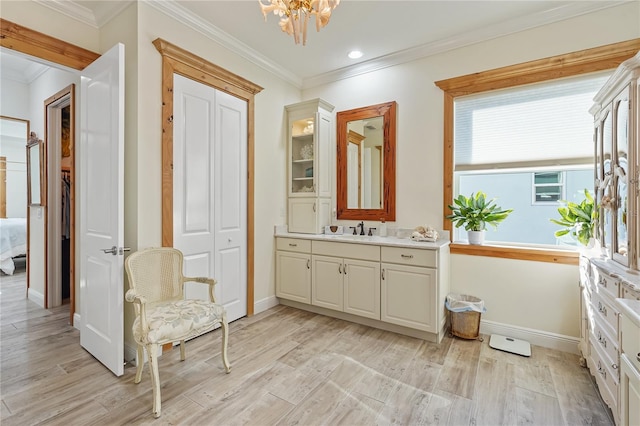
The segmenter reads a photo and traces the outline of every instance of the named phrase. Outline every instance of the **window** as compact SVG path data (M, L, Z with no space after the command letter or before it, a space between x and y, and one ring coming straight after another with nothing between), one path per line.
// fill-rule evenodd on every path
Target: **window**
M574 192L569 186L574 174L588 176L588 185L582 187L592 188L593 182L593 173L582 165L585 158L592 158L592 152L559 156L555 153L550 156L548 149L564 148L576 139L570 134L565 138L554 142L544 141L540 136L547 130L554 135L563 125L563 119L571 115L561 108L552 115L560 118L553 124L549 121L539 121L532 127L522 127L522 123L515 121L504 127L519 130L523 137L519 141L506 139L503 134L494 140L500 141L500 146L492 152L496 155L479 155L478 145L471 145L466 157L467 163L455 159L461 159L457 144L465 139L465 134L456 134L454 127L459 119L487 117L490 112L500 116L500 104L495 105L477 113L476 117L459 115L456 119L454 111L464 99L480 98L484 95L517 93L511 89L534 87L534 83L570 81L569 77L584 76L598 72L613 70L618 64L634 55L640 47L639 40L627 41L473 74L435 82L444 92L444 168L443 215L449 214L448 204L452 202L455 193L464 193L463 185L479 180L479 176L501 179L504 186L527 194L527 205L532 206L532 173L565 172L564 186L567 199L572 199ZM543 261L556 263L577 264L577 254L548 246L525 246L501 237L495 239L492 235L491 240L504 242L485 246L474 246L452 243L451 253ZM547 102L551 98L545 95L546 89L540 86L540 93L532 92L531 101ZM518 208L503 201L506 195L492 194L487 188L481 188L491 196L498 198L498 203L505 208ZM466 138L486 134L487 130L474 124ZM592 150L592 118L587 114L589 122L587 129L588 146ZM498 229L507 231L507 222L515 224L511 216ZM526 176L524 187L515 182L518 176ZM444 220L445 229L452 230L451 221ZM536 208L550 208L557 211L557 206L540 205ZM525 221L518 226L523 228L531 225ZM519 119L523 114L515 114L508 117ZM590 101L583 111L588 111L591 105ZM552 215L546 215L544 221L550 223L548 219ZM562 165L558 164L557 158L563 159ZM525 155L515 156L519 151ZM573 94L579 96L580 89ZM536 137L527 139L532 133ZM574 81L586 80L581 77ZM488 142L493 138L483 138Z
M564 172L533 172L532 204L546 204L551 203L555 204L565 198L564 193L565 186L564 183Z
M557 216L557 202L563 198L564 183L563 174L569 174L571 178L570 194L582 194L585 188L593 188L593 118L589 112L595 95L611 73L606 73L555 80L457 98L454 103L454 197L460 194L469 195L473 192L483 191L503 208L514 209L513 213L495 230L490 227L485 237L486 241L509 243L546 245L565 245L566 241L557 240L554 234L559 227L548 220ZM465 230L455 229L454 241L466 240L467 236ZM533 174L533 189L531 184Z

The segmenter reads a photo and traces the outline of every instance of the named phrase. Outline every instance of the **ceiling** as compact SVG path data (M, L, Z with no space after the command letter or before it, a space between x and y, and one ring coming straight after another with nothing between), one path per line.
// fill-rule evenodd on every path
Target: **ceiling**
M279 17L269 14L265 22L257 0L212 1L202 0L186 1L180 0L154 1L145 3L168 14L216 41L223 44L259 66L275 73L299 87L308 87L456 48L624 3L627 1L575 1L552 1L536 0L492 1L474 0L470 1L394 0L381 1L343 0L334 11L329 24L317 34L313 17L310 23L306 46L295 44L292 37L282 32L278 24ZM31 0L95 27L101 27L133 1L109 0L105 1ZM363 57L357 60L348 59L347 53L354 49L364 51ZM19 66L0 55L3 74L5 76L5 65ZM17 75L32 75L24 70L18 70Z

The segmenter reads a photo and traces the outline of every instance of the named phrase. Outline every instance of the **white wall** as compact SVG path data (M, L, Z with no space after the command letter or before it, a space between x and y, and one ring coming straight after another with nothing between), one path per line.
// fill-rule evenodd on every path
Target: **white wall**
M502 37L334 83L307 89L303 93L303 99L322 97L337 107L335 112L393 100L398 101L397 142L397 226L406 227L429 224L438 228L442 227L443 167L443 93L434 85L435 81L640 37L640 3L634 2L584 16ZM577 288L578 271L576 266L472 256L451 255L451 291L474 295L485 300L488 311L482 316L484 320L567 336L579 336L579 300Z
M5 135L0 135L0 156L7 156L7 179L6 183L7 193L7 217L26 217L27 209L26 148L26 139L6 138ZM0 82L0 116L15 118L28 121L29 109L29 86L22 83L2 78Z

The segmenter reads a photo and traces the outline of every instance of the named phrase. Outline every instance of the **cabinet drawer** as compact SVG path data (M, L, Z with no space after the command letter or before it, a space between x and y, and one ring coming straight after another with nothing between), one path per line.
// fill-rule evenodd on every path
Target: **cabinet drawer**
M343 243L320 241L312 241L312 250L313 254L338 257L342 257L356 259L376 261L380 261L380 247L375 245Z
M590 340L593 345L599 347L613 362L617 364L619 355L619 346L617 338L613 338L607 326L603 325L601 319L596 316L596 319L593 324L593 329L591 332Z
M625 286L623 286L623 288L622 293L623 291L622 297L626 299L636 300L640 300L640 292L632 290Z
M615 278L606 273L602 270L594 266L594 280L596 284L596 292L604 292L614 299L620 297L620 282Z
M277 250L292 251L296 252L309 253L311 252L311 240L302 239L286 238L276 238L276 246Z
M636 369L640 370L640 328L635 325L632 321L623 314L620 315L621 339L622 350L627 356Z
M619 312L615 307L615 305L611 303L607 297L600 293L594 293L592 296L592 308L594 317L598 318L609 327L609 333L613 336L618 336L619 326L618 317L619 319Z
M437 251L433 250L404 248L398 247L389 247L383 246L381 252L383 262L393 263L414 266L428 267L435 268L437 265Z
M601 353L599 348L592 343L590 352L591 361L590 365L591 371L595 378L602 398L612 411L617 412L617 399L619 383L617 373L617 364L614 369L610 360L608 360L606 356Z

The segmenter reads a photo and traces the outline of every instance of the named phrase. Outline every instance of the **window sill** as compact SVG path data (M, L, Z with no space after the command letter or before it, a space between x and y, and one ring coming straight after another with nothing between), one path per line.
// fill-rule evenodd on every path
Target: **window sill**
M533 261L572 265L578 265L579 261L579 253L576 251L560 250L555 250L543 248L527 248L511 246L486 244L484 245L471 245L459 242L455 242L450 244L450 254L457 254L503 258L509 259Z

